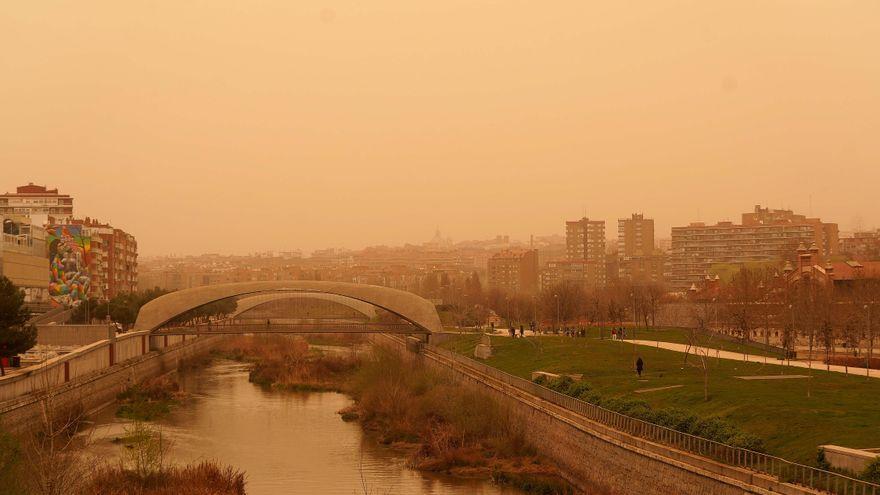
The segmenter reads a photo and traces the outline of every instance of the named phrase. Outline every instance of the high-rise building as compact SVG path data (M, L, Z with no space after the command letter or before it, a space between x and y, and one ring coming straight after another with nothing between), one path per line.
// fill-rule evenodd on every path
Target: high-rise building
M595 287L602 287L606 284L605 269L606 250L605 229L605 220L590 220L585 217L579 220L566 222L566 256L568 261L578 261L585 262L595 265L595 269L584 270L585 272L596 273L595 282Z
M49 283L49 264L46 252L45 229L41 226L33 226L29 217L21 215L10 215L0 214L0 223L2 223L2 238L0 238L0 274L10 279L14 285L23 290L25 294L25 302L36 311L44 304L48 307L49 301L48 289Z
M742 214L742 225L729 222L720 222L715 225L707 225L703 223L693 223L685 227L672 227L672 247L670 255L672 263L672 289L686 290L693 284L700 282L715 264L743 264L753 262L779 263L796 260L798 246L802 243L808 246L816 245L821 258L826 259L839 251L838 224L825 223L818 219L795 214L790 210L772 210L756 206L754 212Z
M663 281L665 256L655 249L654 228L654 219L645 219L643 214L632 214L630 218L618 219L618 274L619 278L639 283Z
M538 281L538 251L533 249L509 249L497 253L489 258L487 268L489 289L498 289L509 294L532 294L537 291Z
M653 255L655 249L654 242L654 219L645 219L643 214L637 214L633 213L630 218L618 219L618 252L620 257L624 259L628 258Z
M90 296L100 298L112 298L120 294L138 291L138 261L137 242L134 236L122 230L87 216L84 220L74 219L70 221L70 225L79 227L82 231L82 235L90 238L90 254L88 262L88 273L91 279L91 285Z
M57 220L70 218L73 214L73 198L68 195L59 193L57 189L46 189L48 187L30 184L17 187L16 193L7 193L0 195L0 215L22 215L30 217L32 226L43 226L48 224L50 215Z

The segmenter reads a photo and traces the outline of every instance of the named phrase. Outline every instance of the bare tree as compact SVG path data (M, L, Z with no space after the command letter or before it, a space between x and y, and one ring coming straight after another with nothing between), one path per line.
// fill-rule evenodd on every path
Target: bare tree
M709 398L710 352L715 334L711 329L711 322L715 316L716 308L714 302L707 293L695 296L690 304L690 312L695 325L688 329L688 345L684 358L685 363L699 368L703 376L704 400L708 402ZM696 363L689 363L687 358L690 351L696 356Z
M90 471L81 448L85 440L77 436L77 432L84 418L84 412L81 404L64 407L57 403L55 395L48 392L40 401L41 413L39 428L27 437L23 450L27 475L27 483L32 493L40 495L64 495L78 492L88 479Z

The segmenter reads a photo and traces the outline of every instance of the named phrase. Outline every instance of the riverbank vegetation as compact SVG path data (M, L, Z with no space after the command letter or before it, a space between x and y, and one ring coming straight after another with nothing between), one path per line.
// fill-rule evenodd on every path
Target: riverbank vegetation
M167 454L171 447L163 438L161 430L154 426L136 420L126 428L126 434L121 440L125 447L125 454L117 464L107 464L100 467L92 474L80 492L83 495L198 495L206 494L217 495L245 495L245 474L229 466L224 466L214 461L204 461L181 466L166 464Z
M685 354L653 347L595 338L569 338L558 336L543 336L521 339L492 336L493 356L485 363L529 380L533 371L544 371L561 374L581 374L590 387L604 399L639 399L655 410L671 408L702 418L717 417L744 433L761 439L767 452L801 463L815 465L818 445L830 444L859 448L880 444L880 429L876 425L880 414L880 402L872 399L880 395L880 380L826 371L817 367L812 370L812 378L742 380L742 376L808 375L807 370L778 364L748 363L740 361L710 358L710 399L705 401L702 370L685 362ZM441 345L471 357L479 337L466 335ZM636 375L634 361L641 356L646 367L641 379Z
M56 405L50 396L41 401L43 415L35 430L13 436L0 430L0 495L245 495L245 475L235 469L210 461L182 466L167 464L166 459L170 444L163 442L160 429L143 422L135 421L128 426L123 440L125 452L117 463L109 463L88 454L86 447L92 442L88 430L82 431L85 417L82 407L76 404L65 406Z
M301 337L273 336L241 336L224 340L214 351L215 355L229 359L252 363L252 367L249 376L251 382L269 388L284 390L317 391L340 391L344 389L346 380L360 366L360 358L353 352L327 352L310 349L308 342Z
M118 406L116 413L117 417L138 421L151 421L168 414L173 406L179 404L187 395L181 390L176 377L171 374L167 374L147 380L132 386L117 395Z
M531 493L550 494L572 493L570 486L560 477L557 469L539 457L525 439L523 425L514 420L509 411L487 395L458 385L449 378L403 360L395 353L380 347L375 350L372 358L364 361L351 381L350 393L356 398L356 406L340 412L351 416L356 415L367 429L376 432L381 442L406 450L410 455L410 464L417 469L469 476L488 476L501 483L512 484Z

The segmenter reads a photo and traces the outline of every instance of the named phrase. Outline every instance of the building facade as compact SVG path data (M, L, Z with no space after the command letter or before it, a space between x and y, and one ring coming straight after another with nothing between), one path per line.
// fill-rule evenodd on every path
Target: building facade
M631 218L618 219L618 278L639 283L658 282L664 282L664 268L666 257L655 248L654 225L654 219L645 218L643 214L632 214Z
M756 206L753 212L742 214L742 225L724 221L713 225L693 223L685 227L672 227L671 272L671 289L682 291L701 281L714 265L722 264L781 263L785 261L796 261L798 245L803 244L809 246L816 245L823 260L838 253L839 248L838 229L837 224L824 223L817 219L795 214L789 210L772 210Z
M538 288L538 251L533 249L509 249L497 253L488 259L487 272L488 284L490 289L497 289L508 294L534 294Z
M605 269L606 251L605 220L590 220L585 217L579 220L566 222L566 257L568 261L574 261L587 262L597 267L596 276L594 281L596 287L603 287L606 282Z
M10 279L14 285L23 290L25 294L25 302L34 308L51 303L48 292L49 280L49 262L46 248L45 231L42 226L32 226L30 218L20 215L0 215L3 229L2 236L0 240L0 274Z
M605 278L605 266L587 261L580 261L560 260L558 261L551 261L547 263L542 271L540 279L542 291L552 290L555 287L562 284L574 284L579 285L587 289L596 288Z
M840 251L852 259L866 261L880 260L880 229L873 231L868 231L856 232L846 237L840 238Z
M20 215L30 217L32 225L43 226L48 224L50 215L56 219L67 219L73 217L73 198L68 195L59 193L57 189L46 189L48 187L30 184L17 187L16 193L7 193L0 195L0 215Z
M82 235L90 239L90 254L87 261L88 271L91 281L89 296L101 299L110 299L120 294L138 291L138 253L137 242L134 236L122 230L92 218L87 217L83 219L72 219L69 225L81 228Z

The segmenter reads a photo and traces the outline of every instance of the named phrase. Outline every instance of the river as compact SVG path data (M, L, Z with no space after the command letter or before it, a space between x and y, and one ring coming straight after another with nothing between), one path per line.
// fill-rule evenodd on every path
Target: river
M523 492L497 486L485 480L455 478L419 472L406 468L403 454L379 444L356 423L344 423L336 412L352 403L351 399L343 394L326 392L300 393L267 391L249 382L246 365L228 361L219 361L206 368L181 375L181 384L190 398L157 423L164 438L171 442L170 458L175 463L212 459L234 466L247 473L247 494L254 495L301 494L378 495L445 495L462 494L485 495L515 495ZM115 410L111 408L98 416L91 434L90 451L105 460L112 460L122 454L124 447L111 441L124 435L127 422L114 417Z

